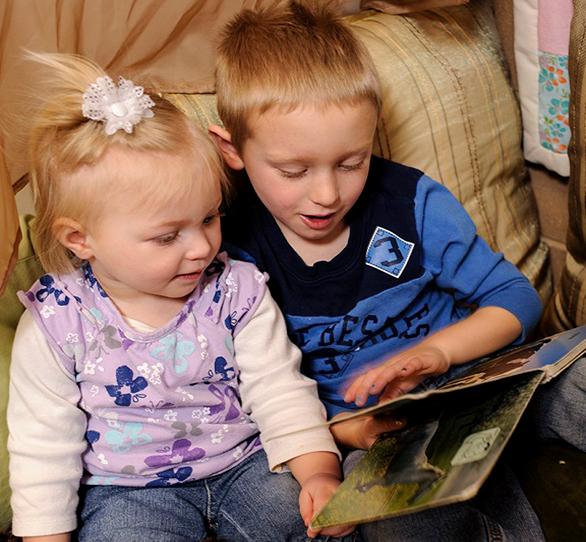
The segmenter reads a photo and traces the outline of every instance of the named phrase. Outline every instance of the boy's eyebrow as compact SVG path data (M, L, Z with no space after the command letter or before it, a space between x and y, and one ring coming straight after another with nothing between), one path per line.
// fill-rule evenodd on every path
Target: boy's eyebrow
M268 154L267 159L271 162L285 164L299 164L304 163L312 159L314 157L304 156L294 156L275 154ZM370 147L368 148L352 150L338 157L339 162L352 158L364 158L371 154Z

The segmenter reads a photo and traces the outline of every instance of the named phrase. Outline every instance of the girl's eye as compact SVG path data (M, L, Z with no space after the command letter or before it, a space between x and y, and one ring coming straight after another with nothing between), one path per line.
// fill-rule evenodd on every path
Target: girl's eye
M216 218L220 218L225 215L224 214L224 213L217 212L207 217L203 220L203 224L208 225L206 224L211 224Z
M165 245L169 244L175 240L178 235L177 231L169 234L155 238L155 242L158 244Z
M287 178L299 178L303 176L307 171L308 170L294 171L289 171L281 169L278 170L281 174L281 175Z

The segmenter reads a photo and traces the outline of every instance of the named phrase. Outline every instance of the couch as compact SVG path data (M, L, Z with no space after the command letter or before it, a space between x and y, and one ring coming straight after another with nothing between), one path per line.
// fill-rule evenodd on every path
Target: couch
M518 63L519 17L525 17L520 4L528 4L529 14L538 0L338 0L353 29L371 52L382 79L385 95L383 110L375 138L375 153L420 168L450 188L475 220L480 233L495 250L501 251L531 279L547 309L536 337L585 323L586 282L582 279L585 253L584 208L584 104L582 52L586 12L584 0L575 0L569 43L570 106L565 119L574 136L567 147L547 148L543 156L528 148L532 111L525 106L525 68ZM0 188L4 207L0 255L0 532L9 533L10 520L5 415L10 343L21 308L15 301L14 291L28 287L41 272L30 241L31 209L19 136L26 133L25 109L35 102L23 100L16 83L33 83L37 75L18 59L21 46L36 50L76 52L90 56L116 74L147 82L203 126L218 121L213 90L213 39L222 23L242 6L254 5L255 0L169 0L116 0L116 10L105 10L106 0L6 0L0 8L0 24L3 29L2 54L0 121L4 129L0 137L6 160L0 160ZM548 540L580 540L586 535L585 496L573 487L586 473L586 460L581 452L555 443L537 447L517 436L506 451L540 517ZM13 193L21 189L16 206Z

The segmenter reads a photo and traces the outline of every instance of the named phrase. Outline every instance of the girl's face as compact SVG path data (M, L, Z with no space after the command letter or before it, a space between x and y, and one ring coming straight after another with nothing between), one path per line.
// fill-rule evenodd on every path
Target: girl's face
M92 254L88 257L98 281L114 302L124 303L147 302L157 298L169 298L183 300L193 291L205 270L219 250L221 239L219 208L222 200L220 185L218 179L202 178L201 168L194 167L195 158L191 155L181 156L110 149L105 159L111 161L107 170L114 172L118 181L113 194L104 194L104 200L96 203L104 206L98 217L87 229L87 244ZM144 194L152 184L157 187L151 194L164 194L163 205L156 195L146 198ZM169 195L164 188L170 184L179 188ZM177 184L177 176L183 179Z

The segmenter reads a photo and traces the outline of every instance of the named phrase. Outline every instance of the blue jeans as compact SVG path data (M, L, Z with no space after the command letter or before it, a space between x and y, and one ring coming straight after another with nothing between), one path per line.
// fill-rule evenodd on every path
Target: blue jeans
M532 398L521 424L520 429L525 431L524 435L530 439L544 440L553 439L566 441L586 453L586 357L582 357L548 383L540 385Z
M225 473L203 480L166 487L85 486L81 492L79 542L198 542L210 535L227 542L245 542L308 541L306 529L299 512L299 485L291 475L270 473L265 452L259 451ZM343 538L344 542L354 541L356 534ZM326 541L323 536L314 540Z
M467 501L433 508L414 513L360 525L361 534L366 542L538 542L545 540L538 518L525 496L516 478L504 462L499 461L475 498ZM356 450L349 453L344 462L344 472L346 476L354 468L365 452L361 450Z

